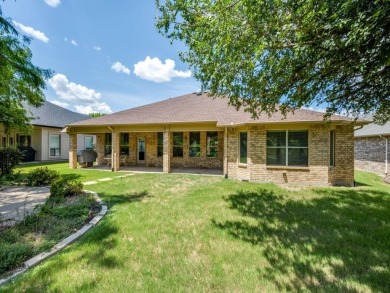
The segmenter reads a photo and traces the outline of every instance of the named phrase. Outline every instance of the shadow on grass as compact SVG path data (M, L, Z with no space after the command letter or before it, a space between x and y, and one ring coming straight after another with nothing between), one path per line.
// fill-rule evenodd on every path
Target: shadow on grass
M100 197L105 199L105 202L108 206L110 208L115 205L133 202L139 202L145 200L143 199L154 197L150 195L149 195L148 191L144 190L145 191L138 192L134 192L115 195L109 195L100 192L99 195Z
M373 291L390 292L390 198L388 193L369 190L337 189L320 189L313 191L318 195L315 199L297 200L263 189L256 192L239 192L225 198L231 209L237 210L241 215L238 220L219 221L213 220L215 226L228 232L236 238L260 247L269 264L266 268L258 268L260 278L265 278L276 284L280 290L295 291L309 290L314 291L336 291L340 292Z

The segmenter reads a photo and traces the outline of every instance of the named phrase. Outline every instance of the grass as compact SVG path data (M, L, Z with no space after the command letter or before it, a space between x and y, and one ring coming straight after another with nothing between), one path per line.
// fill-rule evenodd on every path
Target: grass
M97 170L92 170L87 168L69 169L69 162L54 162L50 163L46 162L41 163L23 164L16 167L14 171L16 172L20 171L23 178L25 176L29 173L28 172L38 167L46 166L50 169L55 170L59 172L66 177L79 180L83 182L95 180L99 179L104 178L119 176L118 173L114 172Z
M44 291L81 292L276 292L299 291L338 292L390 292L390 188L376 175L357 171L356 179L359 186L355 188L302 188L298 190L289 190L270 184L259 184L229 180L219 177L184 175L140 174L87 187L97 192L109 206L109 212L103 221L65 251L31 270L13 283L1 288L0 292L39 292Z
M95 200L91 194L84 194L63 198L50 197L46 201L35 213L26 216L22 221L11 227L0 226L0 277L6 275L6 273L21 266L24 261L42 252L50 249L61 240L65 238L81 227L96 214L99 209Z

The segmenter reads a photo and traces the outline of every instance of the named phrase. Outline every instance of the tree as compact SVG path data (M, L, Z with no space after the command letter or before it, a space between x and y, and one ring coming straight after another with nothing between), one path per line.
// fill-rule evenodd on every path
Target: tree
M104 116L106 114L100 113L89 113L88 115L93 118L100 117L100 116Z
M194 71L194 75L212 95L229 97L230 103L237 107L243 106L255 116L264 111L270 113L278 109L284 113L297 108L315 106L327 103L327 118L332 114L345 112L354 116L374 111L376 122L383 123L390 118L390 1L386 0L292 0L288 1L272 0L167 0L162 4L156 1L159 11L156 25L160 32L172 41L179 40L184 41L189 51L180 53L181 60L188 63Z
M41 106L45 99L43 92L45 86L45 79L49 78L53 73L49 70L42 69L32 64L32 54L28 46L30 39L19 34L8 18L3 18L0 6L0 114L0 124L3 124L7 132L12 128L23 130L28 129L30 119L21 102L26 102L31 105L36 106Z

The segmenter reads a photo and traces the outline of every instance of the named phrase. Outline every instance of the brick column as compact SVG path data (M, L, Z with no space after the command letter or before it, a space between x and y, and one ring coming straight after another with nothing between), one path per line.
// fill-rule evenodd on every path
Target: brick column
M120 166L120 135L118 131L114 130L112 133L112 170L114 171L118 171Z
M77 134L69 134L69 168L72 169L77 169Z
M97 154L97 164L100 165L106 164L105 163L104 159L105 153L105 143L104 138L105 140L105 135L104 133L102 134L98 134L96 135L96 139L95 150Z
M168 127L166 127L164 128L163 139L163 173L170 173L171 168L170 163L170 151L171 147L170 140L170 132Z

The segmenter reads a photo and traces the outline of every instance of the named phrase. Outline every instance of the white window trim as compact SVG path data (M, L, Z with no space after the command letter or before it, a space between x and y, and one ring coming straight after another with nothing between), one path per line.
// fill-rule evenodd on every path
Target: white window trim
M269 130L270 132L275 131L280 131L280 132L284 131L286 136L286 144L284 148L285 148L286 154L286 164L284 165L268 165L267 163L267 166L271 166L290 167L301 167L299 166L293 165L289 165L288 162L289 157L288 156L288 150L289 148L293 149L297 149L306 148L308 153L308 162L307 166L309 166L309 158L310 160L309 150L310 144L309 146L310 137L309 139L310 131L307 129L293 129L289 131L293 131L291 132L307 131L308 133L308 142L307 147L300 147L302 146L296 147L289 147L288 142L288 134L289 130L281 130ZM283 149L283 147L278 147L270 146L270 147L266 145L266 149ZM266 159L267 157L267 152L266 154ZM304 167L306 166L301 166Z
M50 132L48 134L48 157L51 158L61 158L62 156L62 145L61 147L62 141L62 135L60 133ZM59 137L59 151L60 155L56 156L52 156L50 150L51 149L50 146L50 136L53 135L58 135Z

